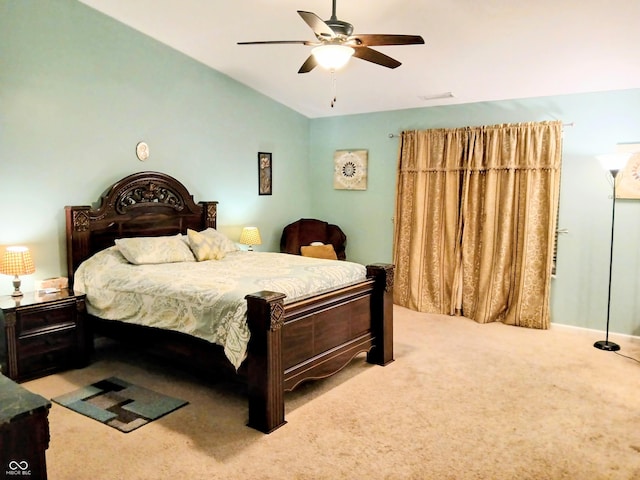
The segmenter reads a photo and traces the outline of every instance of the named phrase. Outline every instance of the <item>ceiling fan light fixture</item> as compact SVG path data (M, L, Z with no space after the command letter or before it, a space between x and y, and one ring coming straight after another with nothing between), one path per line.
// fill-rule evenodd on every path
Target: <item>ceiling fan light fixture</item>
M343 45L329 44L319 46L312 49L312 53L319 65L324 68L330 70L336 70L341 68L346 65L353 54L356 51L351 47Z

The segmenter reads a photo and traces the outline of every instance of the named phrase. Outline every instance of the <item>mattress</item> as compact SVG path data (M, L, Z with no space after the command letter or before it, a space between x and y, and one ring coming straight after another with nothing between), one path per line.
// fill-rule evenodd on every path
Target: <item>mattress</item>
M366 279L366 267L352 262L319 259L279 253L237 251L229 253L219 260L138 265L130 264L115 246L97 253L80 265L74 277L74 290L78 293L86 293L87 313L106 320L116 320L153 327L178 331L221 345L230 362L237 369L245 358L250 334L246 319L247 308L245 295L265 290L286 294L285 303L357 282Z

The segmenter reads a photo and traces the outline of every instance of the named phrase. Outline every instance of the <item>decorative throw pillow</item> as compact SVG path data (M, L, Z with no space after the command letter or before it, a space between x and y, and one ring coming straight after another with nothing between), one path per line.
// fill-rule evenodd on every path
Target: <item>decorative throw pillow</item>
M302 246L301 249L301 255L308 257L337 260L337 256L332 244L328 244L324 245Z
M115 240L116 247L130 263L138 265L147 264L155 264L181 262L191 262L195 261L194 255L187 244L183 241L181 233L175 236L145 237L124 238Z
M213 240L225 254L227 253L234 252L240 250L236 243L230 240L227 236L213 228L208 228L198 233L200 233L205 236L213 239Z
M226 253L223 249L218 237L211 235L206 235L200 232L188 229L187 234L189 245L195 256L197 261L214 260L219 260L223 258Z

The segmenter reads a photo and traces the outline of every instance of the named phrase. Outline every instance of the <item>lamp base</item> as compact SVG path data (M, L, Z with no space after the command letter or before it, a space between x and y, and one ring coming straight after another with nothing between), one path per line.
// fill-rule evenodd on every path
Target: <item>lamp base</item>
M21 297L24 295L23 294L20 290L21 283L21 279L16 274L13 280L13 282L14 290L11 296L14 297Z
M594 347L602 350L609 351L616 351L620 350L620 346L617 344L613 342L607 341L598 341L594 343Z

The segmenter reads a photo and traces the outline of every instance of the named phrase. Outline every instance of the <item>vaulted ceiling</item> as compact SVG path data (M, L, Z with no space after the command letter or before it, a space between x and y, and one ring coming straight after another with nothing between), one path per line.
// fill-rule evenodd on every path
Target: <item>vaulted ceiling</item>
M380 51L402 62L401 67L390 69L355 58L332 79L331 73L318 67L309 73L297 74L298 70L310 53L311 47L303 45L236 45L241 41L272 40L315 40L314 34L298 15L296 10L312 11L325 20L331 16L332 0L80 0L86 4L180 51L310 118L442 105L632 88L640 88L640 0L337 0L337 17L354 25L354 33L399 34L422 35L425 45L375 47ZM334 107L330 106L334 93L338 96Z

